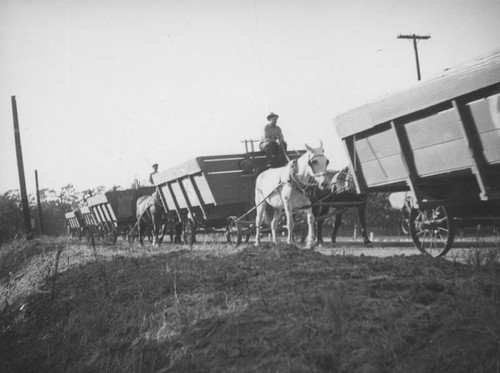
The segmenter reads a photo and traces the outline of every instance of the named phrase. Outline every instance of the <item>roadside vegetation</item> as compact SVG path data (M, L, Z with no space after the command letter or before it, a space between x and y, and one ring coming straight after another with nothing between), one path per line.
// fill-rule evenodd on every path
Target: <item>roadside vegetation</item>
M11 241L0 247L0 372L383 372L500 372L500 268L497 249L483 249L473 253L466 264L421 255L384 258L345 255L327 256L286 245L243 246L237 249L224 244L196 245L191 249L166 243L160 248L122 243L95 246L61 237Z

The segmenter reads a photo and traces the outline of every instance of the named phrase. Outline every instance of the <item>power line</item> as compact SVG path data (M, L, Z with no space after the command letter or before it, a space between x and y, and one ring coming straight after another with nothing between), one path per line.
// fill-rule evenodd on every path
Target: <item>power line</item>
M420 69L418 53L417 44L417 40L426 40L431 38L431 36L430 35L426 35L406 34L399 34L397 38L400 39L412 39L415 53L417 72L417 77L419 81L421 80L421 76Z

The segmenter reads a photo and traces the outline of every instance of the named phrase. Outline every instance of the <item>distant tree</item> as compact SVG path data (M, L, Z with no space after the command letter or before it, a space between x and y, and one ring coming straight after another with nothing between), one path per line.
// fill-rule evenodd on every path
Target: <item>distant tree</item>
M75 209L79 207L80 199L81 201L80 194L76 190L72 184L68 184L61 188L59 195L60 201L60 205L64 207L64 209L70 211Z
M390 193L374 193L369 195L367 205L367 225L378 228L383 234L393 235L394 234L399 234L399 229L401 214L401 212L393 209L389 201L389 197Z
M401 215L400 211L394 210L391 206L388 198L390 194L388 193L373 193L368 196L366 213L367 229L374 229L383 234L392 235L400 234L399 230ZM355 226L359 226L359 218L357 210L352 207L343 213L341 229L353 230ZM334 217L328 219L328 223L333 224L335 217Z
M89 197L104 193L107 188L103 186L100 186L80 192L71 184L67 184L58 191L53 189L44 188L39 191L43 225L43 233L49 235L60 235L66 233L66 224L65 213L78 209L86 205L86 201ZM0 195L0 243L13 238L17 235L24 231L23 226L24 226L20 194L18 190L12 190ZM29 194L29 202L31 215L35 220L36 227L39 223L38 219L38 208L36 194ZM115 185L111 190L121 190L121 186Z
M20 195L18 190L10 190L1 195L0 196L0 243L2 243L13 238L18 234L23 231L23 225L24 227Z

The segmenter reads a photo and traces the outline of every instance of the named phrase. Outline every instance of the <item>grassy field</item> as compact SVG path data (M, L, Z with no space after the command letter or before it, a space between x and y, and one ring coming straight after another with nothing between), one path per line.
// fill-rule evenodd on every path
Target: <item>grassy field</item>
M238 248L222 244L196 245L192 248L167 244L160 248L131 246L125 243L93 246L63 238L43 238L30 241L15 241L0 247L0 372L389 372L500 372L500 268L497 249L476 251L467 264L421 256L399 256L386 258L346 255L327 256L286 245L243 246Z

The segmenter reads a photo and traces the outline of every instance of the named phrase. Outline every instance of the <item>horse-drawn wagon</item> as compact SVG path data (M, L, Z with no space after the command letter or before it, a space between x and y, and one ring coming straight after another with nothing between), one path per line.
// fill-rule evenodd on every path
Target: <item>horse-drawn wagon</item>
M436 256L446 255L453 243L456 228L477 224L500 225L500 49L468 63L446 71L440 75L398 93L389 95L341 115L334 119L336 130L343 142L354 171L357 193L410 191L413 203L410 216L410 231L414 244L423 252Z
M79 209L76 209L65 214L66 223L67 227L67 231L69 235L76 238L80 238L83 236L85 227L84 221L81 213Z
M196 234L226 233L229 241L236 236L240 242L243 234L248 238L250 234L250 225L255 223L253 207L254 207L255 179L258 172L265 168L266 158L261 152L248 152L243 154L220 155L199 157L162 172L153 175L153 180L159 192L164 209L167 213L174 212L183 226L183 241L189 245L196 241ZM234 224L236 217L244 216L249 220L244 234L241 228L244 223ZM287 151L288 159L296 159L302 155L305 151Z
M154 194L155 187L142 187L142 188L112 191L109 191L103 194L93 196L87 199L87 203L88 213L84 216L86 223L90 226L98 226L97 231L104 235L108 236L114 243L119 235L126 237L135 225L137 220L136 213L136 204L139 197Z

